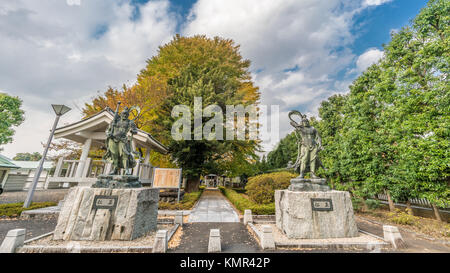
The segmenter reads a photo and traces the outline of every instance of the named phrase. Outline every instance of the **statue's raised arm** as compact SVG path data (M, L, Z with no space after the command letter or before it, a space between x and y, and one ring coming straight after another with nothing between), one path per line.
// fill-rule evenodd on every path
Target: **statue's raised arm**
M290 123L294 128L298 129L302 127L304 127L302 121L305 117L306 119L306 115L302 115L302 113L296 110L293 110L289 112L288 116L290 120ZM294 117L295 115L300 117L301 119L300 124L292 118Z

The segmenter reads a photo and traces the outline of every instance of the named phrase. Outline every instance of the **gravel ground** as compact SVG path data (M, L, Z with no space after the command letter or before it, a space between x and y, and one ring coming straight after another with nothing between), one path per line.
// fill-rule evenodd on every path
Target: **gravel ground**
M58 203L59 201L63 199L68 191L68 189L50 189L46 190L36 190L33 195L33 202L54 202ZM0 195L0 204L11 203L16 203L23 202L26 198L28 191L17 191L15 192L5 192Z
M3 242L4 238L9 230L21 228L26 228L26 240L33 238L38 236L52 231L55 229L57 222L57 216L51 217L50 216L43 219L28 219L26 220L20 219L0 218L0 242Z
M64 241L60 240L56 241L51 240L52 236L49 236L32 242L27 245L51 246L66 247L69 245L76 243L83 247L128 247L149 246L153 246L154 239L157 232L150 232L147 236L141 237L131 241L121 241L117 240L111 241ZM158 230L163 229L170 229L174 225L158 225L157 228Z
M393 252L420 253L450 253L450 241L444 242L428 237L422 235L415 232L404 230L406 229L399 228L401 235L408 247L404 249L393 250ZM383 224L358 216L356 219L358 227L363 230L381 237L383 237Z

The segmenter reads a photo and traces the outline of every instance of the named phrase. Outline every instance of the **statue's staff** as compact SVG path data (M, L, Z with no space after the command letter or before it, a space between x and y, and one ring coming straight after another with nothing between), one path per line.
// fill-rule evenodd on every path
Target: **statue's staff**
M111 136L114 135L114 129L116 124L120 118L119 115L119 107L121 103L122 102L118 101L115 112L114 117L114 118L110 127L111 129L110 134ZM107 142L109 138L110 137L107 137Z
M113 123L109 125L107 132L106 142L105 143L106 147L108 147L108 143L110 138L113 136L115 124L118 122L119 118L119 107L121 103L122 102L118 101L114 115L114 117L112 122ZM105 161L109 156L110 158L110 152L108 148L107 151L103 156L102 159Z
M130 113L132 110L136 110L137 114L135 116L132 120L135 124L136 121L139 117L141 113L141 111L140 107L136 106L132 106L130 109ZM131 153L135 155L138 155L139 159L139 162L143 163L143 154L141 148L139 148L137 153L134 149L132 149ZM132 133L131 136L129 138L130 143L132 143Z
M119 107L121 103L122 102L118 101L115 112L114 117L113 124L117 122L119 118Z

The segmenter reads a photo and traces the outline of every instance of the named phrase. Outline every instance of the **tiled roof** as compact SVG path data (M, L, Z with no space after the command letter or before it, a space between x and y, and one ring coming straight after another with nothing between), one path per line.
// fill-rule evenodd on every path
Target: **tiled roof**
M11 162L12 161L8 158L4 156L0 155L0 167L7 168L20 168L20 167Z

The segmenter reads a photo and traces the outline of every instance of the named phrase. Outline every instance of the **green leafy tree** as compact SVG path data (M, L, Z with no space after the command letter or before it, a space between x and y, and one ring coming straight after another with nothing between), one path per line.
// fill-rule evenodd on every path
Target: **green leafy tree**
M172 109L177 105L185 105L189 107L191 115L191 125L194 125L194 97L201 97L203 106L218 105L222 110L224 123L226 119L226 105L241 105L246 106L257 103L259 98L259 89L253 86L249 70L250 62L242 58L239 52L239 46L235 46L233 41L216 37L212 39L202 36L186 37L176 36L171 42L161 47L158 54L147 61L147 67L138 75L138 85L144 84L148 78L155 77L166 80L167 86L167 96L156 109L156 115L152 126L148 127L149 131L169 147L172 158L177 165L183 168L183 172L187 179L186 191L194 191L198 189L200 176L209 173L229 173L229 175L236 175L245 173L249 167L257 158L255 153L258 148L258 142L254 140L194 140L194 130L191 130L191 140L176 140L171 137L172 124L178 119L171 116ZM206 123L211 118L203 118L202 125Z
M298 150L297 141L294 131L282 139L280 141L274 150L268 153L267 159L267 163L271 169L287 168L288 162L295 163Z
M39 161L42 157L43 156L39 153L38 152L30 153L26 152L28 153L17 153L13 159L13 160L20 161Z
M432 204L444 207L448 205L450 193L449 184L450 149L449 145L450 133L450 101L449 74L450 52L449 44L450 22L450 2L437 0L429 2L413 21L411 27L406 27L392 37L392 41L385 47L386 57L383 63L386 72L395 75L395 90L388 102L390 106L386 110L386 115L393 121L388 128L387 133L395 140L396 160L391 169L392 182L390 186L393 193L393 198L397 200L417 197L422 198L427 198Z
M319 116L321 119L317 124L316 128L319 130L322 140L323 150L319 152L319 156L326 169L319 169L319 175L322 174L329 178L333 187L335 182L342 182L343 178L340 171L341 167L341 161L342 153L341 148L342 134L341 130L343 125L344 119L343 109L347 99L347 95L333 95L326 100L322 101L319 110Z
M364 198L385 191L394 201L407 202L412 198L427 198L433 205L438 219L439 217L436 206L446 207L449 203L449 176L450 103L449 72L450 54L449 43L450 1L431 0L409 25L392 35L392 41L384 46L384 57L377 63L368 68L350 87L350 92L341 98L334 96L323 102L319 110L321 118L318 125L322 134L325 149L321 153L326 169L325 173L334 179L337 188L349 190L356 196Z
M12 138L15 132L13 128L15 126L19 126L24 120L24 112L21 108L22 102L18 97L13 97L3 93L0 93L0 145L5 144L12 142Z

